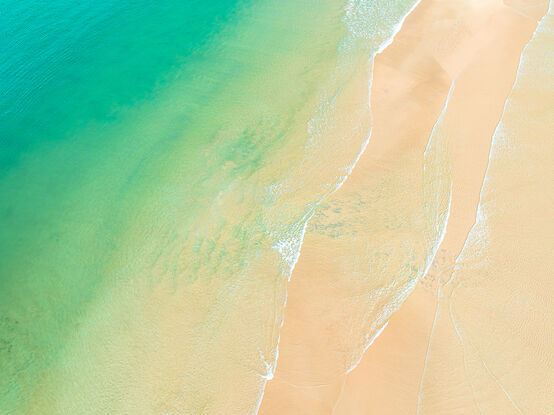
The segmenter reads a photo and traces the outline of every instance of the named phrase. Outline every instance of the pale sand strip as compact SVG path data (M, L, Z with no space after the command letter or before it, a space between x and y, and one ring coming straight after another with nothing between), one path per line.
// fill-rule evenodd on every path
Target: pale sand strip
M391 46L376 58L372 95L374 126L371 142L352 175L330 202L338 217L349 215L347 200L353 200L352 195L367 192L370 185L380 185L375 177L392 174L399 159L411 160L410 154L423 153L432 128L445 101L452 81L456 78L455 88L447 108L445 125L451 144L453 192L449 225L433 270L390 322L389 326L366 353L359 366L344 378L344 354L357 345L336 337L357 335L345 329L345 321L354 320L356 308L344 305L345 301L354 302L360 291L340 292L344 287L332 277L339 274L341 262L327 259L341 253L339 249L329 249L324 238L317 234L317 217L307 233L302 253L290 285L285 321L281 336L279 360L275 379L268 383L259 414L374 414L393 414L416 413L421 376L436 308L435 294L441 267L447 266L457 256L473 222L482 180L487 163L491 137L514 79L521 50L532 34L536 21L526 16L538 16L535 6L517 13L496 1L444 1L424 0L407 19ZM450 392L459 414L475 411L471 389L461 387ZM453 376L463 376L463 362L452 361ZM447 337L444 348L452 353L459 344ZM401 200L389 205L392 210L403 204ZM356 225L366 227L367 219ZM334 215L331 209L325 215Z
M521 51L531 36L538 17L545 12L545 2L527 3L528 9L520 9L517 16L508 9L494 14L494 23L487 29L488 41L484 39L481 51L460 75L456 83L457 88L451 100L448 115L452 118L453 194L451 213L446 235L432 269L403 307L393 316L387 329L368 351L358 368L347 379L345 389L335 414L418 414L418 393L424 396L426 385L421 383L424 367L432 358L443 375L449 378L449 383L441 388L442 403L448 402L448 407L434 408L442 414L478 414L482 409L474 398L477 392L472 384L467 381L468 362L464 361L465 345L459 341L454 327L448 327L450 319L440 319L440 313L448 313L448 306L444 303L437 309L437 281L449 278L454 261L460 252L470 228L474 222L481 184L487 165L490 140L515 77ZM488 405L486 413L497 414L518 413L508 400L491 396L483 398ZM433 357L429 339L433 327ZM420 401L419 413L433 413L423 409ZM433 402L426 402L426 408L433 407ZM435 395L436 404L441 400ZM431 378L430 382L440 382ZM526 19L519 16L532 16Z
M554 54L552 47L554 40L554 3L551 2L549 13L543 18L522 55L516 81L506 102L501 121L494 133L487 170L481 191L476 219L456 263L454 272L441 290L435 328L430 343L420 390L419 414L456 413L451 402L445 399L444 390L455 389L462 381L471 388L475 411L484 414L522 414L551 415L553 407L554 339L551 331L554 314L552 295L554 288L554 197L552 192L554 147L552 142L554 97ZM444 369L444 363L461 358L464 376L457 379ZM455 354L443 345L446 338L454 338L462 352Z

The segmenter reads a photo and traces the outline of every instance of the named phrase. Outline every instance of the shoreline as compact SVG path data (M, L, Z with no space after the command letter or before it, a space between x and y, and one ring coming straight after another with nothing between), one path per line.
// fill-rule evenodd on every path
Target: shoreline
M491 138L502 113L505 101L514 82L521 53L531 36L536 22L500 2L488 1L477 10L472 1L458 1L447 4L424 0L415 5L388 46L376 55L371 92L371 109L374 122L371 138L356 167L343 185L331 198L328 205L341 213L335 215L331 208L323 212L324 219L314 218L308 229L289 289L284 325L281 333L280 352L275 378L267 383L259 414L298 413L377 413L381 414L416 413L422 361L428 345L426 341L436 313L436 290L451 268L452 261L459 253L474 220L481 186L486 169ZM339 294L360 298L376 287L345 282L340 278L341 264L331 259L356 246L350 240L329 249L321 230L348 220L352 221L342 234L359 232L368 219L352 211L352 195L368 192L368 185L379 185L375 178L400 168L398 162L407 152L422 153L443 105L445 109L445 133L451 135L452 202L450 219L431 269L402 307L388 321L388 326L353 368L342 371L344 358L356 345L332 337L345 333L344 320L353 318L352 314L363 309L363 304L354 306ZM405 193L405 200L390 200L389 208L416 200L417 196ZM450 86L456 80L452 99L445 104ZM356 253L363 259L363 250Z

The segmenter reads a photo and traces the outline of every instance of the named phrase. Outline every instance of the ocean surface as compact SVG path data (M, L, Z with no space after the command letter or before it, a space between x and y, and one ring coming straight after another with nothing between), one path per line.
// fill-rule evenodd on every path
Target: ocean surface
M389 42L415 0L304 0L132 1L5 0L0 7L0 374L0 412L4 414L183 414L243 414L256 412L266 381L273 376L288 279L298 257L306 225L322 201L343 183L369 140L371 125L369 102L372 57Z

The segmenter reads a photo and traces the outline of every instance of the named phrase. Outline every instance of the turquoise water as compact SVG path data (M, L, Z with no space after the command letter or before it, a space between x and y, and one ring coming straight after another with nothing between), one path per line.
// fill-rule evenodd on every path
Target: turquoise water
M122 108L131 106L148 97L164 77L186 62L234 13L238 1L201 2L197 1L178 2L172 1L148 2L144 1L132 2L103 1L77 4L67 1L40 2L36 1L16 2L8 1L3 3L1 16L2 44L1 80L3 93L0 99L3 131L2 150L2 167L6 168L16 163L21 154L38 143L65 140L75 131L92 120L108 122L115 120Z
M240 414L251 410L274 366L286 283L298 254L305 226L320 201L344 181L369 136L369 62L372 54L384 43L413 2L275 1L112 1L82 2L4 1L0 15L0 250L0 411L4 413L131 413L217 413L232 406ZM232 386L238 397L221 399L221 390ZM232 383L239 376L244 379L240 387Z

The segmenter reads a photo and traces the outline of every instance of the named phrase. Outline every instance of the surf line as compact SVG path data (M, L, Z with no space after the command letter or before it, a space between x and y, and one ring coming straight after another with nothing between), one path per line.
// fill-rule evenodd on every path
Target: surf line
M309 222L314 215L316 207L320 205L326 198L332 195L341 188L348 178L364 153L370 141L372 133L372 127L370 124L370 129L367 138L363 142L361 146L360 151L351 164L346 168L347 172L341 179L334 189L328 193L323 195L319 200L315 202L309 212L304 216L305 222L298 243L298 251L295 256L288 273L287 279L290 280L300 256L306 229ZM372 88L374 60L376 56L388 48L393 42L396 36L402 28L406 19L415 10L422 0L417 0L407 12L402 16L400 20L394 27L393 32L389 38L370 56L368 63L369 68L368 91L368 105L370 105L371 92ZM284 322L286 310L283 310L283 316L277 338L275 359L272 365L270 365L273 369L272 373L263 377L264 381L261 392L252 414L258 414L264 395L267 382L273 378L273 373L276 371L279 353L280 332ZM372 339L372 343L382 332L388 322L386 322L379 331ZM288 292L287 288L285 288L283 308L286 308ZM370 106L369 111L370 123L372 115ZM357 364L349 370L354 370Z

